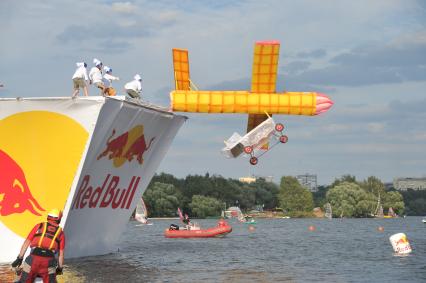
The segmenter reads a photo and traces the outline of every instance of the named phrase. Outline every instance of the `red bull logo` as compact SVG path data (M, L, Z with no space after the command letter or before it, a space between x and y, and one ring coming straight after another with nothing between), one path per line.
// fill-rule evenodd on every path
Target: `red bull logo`
M131 162L135 159L141 166L144 162L143 155L151 146L155 138L156 137L151 138L147 145L145 138L143 125L137 125L130 130L119 135L115 137L116 133L114 128L112 132L106 143L106 148L98 155L97 160L99 160L106 156L109 160L113 160L113 165L117 168L122 166L126 161Z
M63 114L49 111L28 111L15 113L0 120L0 218L1 226L22 237L26 237L30 229L37 223L46 220L46 212L53 208L64 208L68 195L88 139L89 134L79 122Z
M24 172L20 166L7 154L4 151L0 150L0 197L0 215L2 216L6 216L17 213L21 213L28 211L36 216L40 216L41 212L45 211L33 196L26 180Z

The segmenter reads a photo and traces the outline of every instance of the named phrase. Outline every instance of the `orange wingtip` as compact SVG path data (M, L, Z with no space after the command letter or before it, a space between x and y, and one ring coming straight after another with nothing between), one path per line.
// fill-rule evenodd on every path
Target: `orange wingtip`
M256 41L255 44L270 45L279 45L280 43L279 41L275 40L268 40L270 41L266 40L268 41Z

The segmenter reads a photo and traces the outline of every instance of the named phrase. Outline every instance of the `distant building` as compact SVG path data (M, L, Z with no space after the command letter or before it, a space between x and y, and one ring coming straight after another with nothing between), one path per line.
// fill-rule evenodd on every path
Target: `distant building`
M273 182L274 177L272 176L263 176L258 178L262 178L266 181L264 182Z
M313 174L306 174L302 175L297 175L296 178L299 182L301 185L305 187L312 192L317 192L318 190L317 179L317 175Z
M249 184L256 181L256 177L252 176L248 176L250 177L241 177L240 176L239 181L245 183L249 183Z
M251 183L256 181L256 180L261 178L265 180L265 182L273 182L273 176L259 176L251 175L253 176L244 177L240 177L239 180L240 182L247 183Z
M396 190L405 191L408 189L419 190L426 190L426 178L395 178L393 182L393 185Z

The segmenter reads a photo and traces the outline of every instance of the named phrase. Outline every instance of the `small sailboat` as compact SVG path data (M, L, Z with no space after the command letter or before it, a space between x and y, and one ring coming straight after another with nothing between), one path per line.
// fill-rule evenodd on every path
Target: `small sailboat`
M139 225L152 225L153 223L148 221L148 217L147 216L148 214L147 209L142 197L141 197L137 205L135 215L135 220L142 224Z
M373 215L372 216L376 218L384 218L383 208L381 204L380 195L379 193L376 209Z
M225 209L224 214L225 218L230 219L235 218L239 220L240 221L244 218L241 209L239 207L233 206L235 207L229 207L226 211Z
M394 211L392 207L390 207L388 211L388 214L383 217L386 218L395 218L399 216L394 212Z
M324 217L330 219L332 218L332 208L330 203L326 203L325 208L325 213Z

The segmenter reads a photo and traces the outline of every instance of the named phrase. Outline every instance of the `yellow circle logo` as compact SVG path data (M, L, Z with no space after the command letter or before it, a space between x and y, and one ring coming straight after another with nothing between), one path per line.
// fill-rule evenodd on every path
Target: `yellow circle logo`
M88 138L88 133L80 124L71 118L62 114L45 111L30 111L15 114L0 120L0 221L11 230L22 237L26 237L30 230L36 223L45 221L48 211L54 208L64 209L65 204Z

